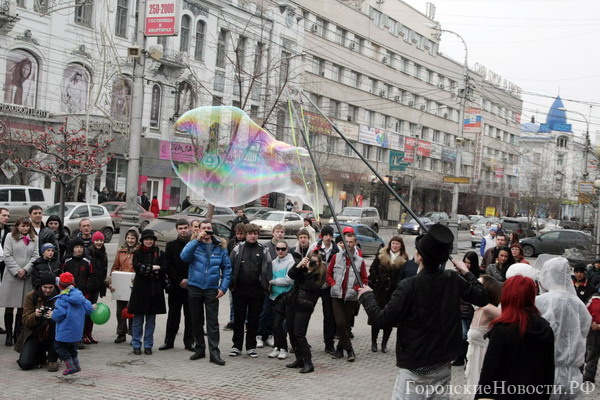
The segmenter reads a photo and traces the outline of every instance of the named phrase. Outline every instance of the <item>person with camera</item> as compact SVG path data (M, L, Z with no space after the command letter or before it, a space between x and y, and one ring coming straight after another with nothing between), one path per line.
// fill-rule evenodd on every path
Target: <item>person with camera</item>
M36 288L27 294L23 306L23 316L22 320L23 326L20 334L15 343L15 351L21 353L17 362L21 369L28 370L35 368L48 362L48 371L53 372L58 371L57 354L54 348L55 322L51 320L51 311L54 307L55 298L59 293L56 283L56 276L51 272L45 271L40 273Z
M305 257L287 272L290 279L294 280L294 285L290 299L291 301L286 306L286 321L291 343L295 352L296 359L293 363L285 365L288 368L301 368L299 373L309 373L314 371L314 366L312 362L311 350L306 338L309 321L315 306L320 296L321 288L326 281L326 277L327 269L321 257L318 253L314 252Z
M136 274L133 282L128 309L129 313L134 315L132 327L132 346L134 355L141 355L142 337L143 335L144 354L151 355L154 342L154 333L156 322L156 314L166 314L166 307L164 295L164 290L167 282L165 254L155 244L157 238L152 230L147 229L142 232L140 241L142 245L133 253L133 267Z
M215 237L210 220L200 221L199 229L197 237L186 244L180 255L181 261L189 263L187 285L189 306L191 313L191 319L195 345L194 354L190 356L190 360L197 360L205 357L206 346L204 336L204 315L206 310L206 335L208 339L210 362L220 366L225 364L220 355L219 345L220 337L218 319L218 312L219 300L225 293L229 287L231 275L231 263L223 241Z

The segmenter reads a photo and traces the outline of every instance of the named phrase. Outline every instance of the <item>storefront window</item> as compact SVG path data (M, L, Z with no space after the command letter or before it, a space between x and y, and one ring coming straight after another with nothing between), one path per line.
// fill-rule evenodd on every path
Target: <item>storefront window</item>
M114 158L107 164L106 179L106 183L105 185L109 191L124 192L126 191L126 181L127 175L128 161L124 159Z

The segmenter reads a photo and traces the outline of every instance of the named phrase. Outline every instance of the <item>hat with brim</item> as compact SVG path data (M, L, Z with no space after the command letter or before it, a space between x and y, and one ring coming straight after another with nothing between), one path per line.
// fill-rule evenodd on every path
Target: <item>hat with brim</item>
M140 242L143 242L143 240L148 239L152 239L155 241L157 240L157 236L155 235L153 230L148 229L143 231L140 240Z
M427 233L418 236L415 241L415 245L419 253L424 260L426 265L439 265L448 260L453 246L454 236L448 227L440 224L434 224Z

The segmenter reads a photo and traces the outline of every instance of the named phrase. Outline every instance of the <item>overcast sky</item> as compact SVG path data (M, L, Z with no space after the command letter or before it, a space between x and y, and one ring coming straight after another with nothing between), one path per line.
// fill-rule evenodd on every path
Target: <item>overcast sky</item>
M582 112L590 121L591 140L595 140L595 132L600 132L600 1L596 0L431 0L436 6L436 19L443 29L455 31L465 39L469 53L469 66L480 63L522 88L524 101L522 122L527 122L533 114L537 115L536 122L545 121L547 111L556 95L560 94L566 108ZM464 50L451 35L445 34L442 38L441 50L461 62L464 58ZM576 133L583 134L586 124L580 114L568 113L568 119ZM403 0L424 14L427 0ZM591 114L589 105L580 103L594 103Z

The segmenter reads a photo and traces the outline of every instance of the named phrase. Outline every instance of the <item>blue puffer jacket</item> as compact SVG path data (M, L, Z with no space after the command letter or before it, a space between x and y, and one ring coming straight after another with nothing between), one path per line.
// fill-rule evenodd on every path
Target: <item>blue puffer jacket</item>
M212 241L210 255L207 244L192 239L184 248L181 253L180 257L182 261L190 263L188 274L188 284L201 289L219 289L225 293L230 286L232 268L230 259L221 241L213 236Z
M56 301L52 315L52 320L56 321L56 328L55 339L56 341L72 343L81 341L84 327L85 315L90 314L93 310L91 302L85 298L79 289L72 287L62 291L58 296L55 296Z

